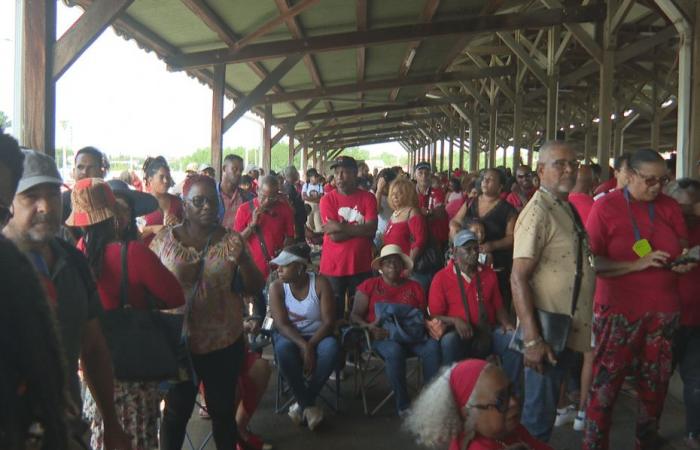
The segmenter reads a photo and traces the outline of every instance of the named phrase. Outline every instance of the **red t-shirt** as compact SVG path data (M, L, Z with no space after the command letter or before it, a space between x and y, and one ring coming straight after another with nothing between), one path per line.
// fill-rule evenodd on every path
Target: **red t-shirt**
M608 305L610 313L625 315L630 320L636 320L643 314L649 312L679 312L678 276L670 270L662 268L651 268L646 270L615 277L597 277L595 301L599 305ZM608 194L594 203L586 225L590 240L591 249L595 255L603 256L614 261L633 261L639 258L632 250L635 240L632 222L624 195L624 190L618 190ZM655 212L653 226L650 220L648 203L630 200L630 208L638 225L641 237L648 239L653 249L666 251L672 260L678 257L682 251L679 240L688 236L687 230L680 207L676 201L660 193L653 203Z
M393 223L390 218L383 240L384 245L395 244L400 246L403 253L410 256L410 250L416 248L421 249L425 247L427 241L426 236L427 231L425 218L420 214L415 214L406 221Z
M700 265L689 272L679 276L679 290L681 302L681 318L680 323L684 326L700 326ZM700 245L700 222L689 229L689 247Z
M605 193L611 190L616 188L617 184L617 179L613 177L608 180L602 183L596 188L594 192L594 196L603 193Z
M574 206L580 217L583 223L586 224L589 215L594 202L593 197L590 195L583 193L570 193L568 196L568 201Z
M536 189L533 188L530 192L528 192L526 196L527 200L524 204L523 199L515 192L511 192L506 196L505 200L509 203L515 208L519 211L522 210L529 199L533 196Z
M275 204L269 207L267 211L262 214L259 220L258 225L266 245L270 258L274 258L277 252L283 248L286 237L294 237L295 233L294 215L291 207L284 201L278 200ZM257 233L253 232L247 241L254 262L265 278L269 275L269 260L265 258ZM242 204L238 209L234 223L234 231L241 233L250 223L252 219L251 201ZM256 210L260 205L259 198L254 198L253 203Z
M330 192L335 190L336 188L332 184L328 183L324 185L323 189L326 194Z
M179 223L183 220L184 213L182 200L178 197L170 194L166 194L170 197L170 203L169 205L168 214L177 217ZM164 225L164 215L161 209L157 208L156 210L144 216L146 226L157 225ZM143 240L147 247L156 235L152 234Z
M369 299L368 311L364 321L370 323L374 322L376 318L374 305L378 302L389 303L404 304L425 310L426 306L425 295L419 283L413 280L408 279L404 279L400 285L396 286L387 285L382 276L366 279L355 289L366 295Z
M166 268L156 254L140 241L130 241L127 254L128 290L128 303L136 308L145 309L150 308L146 298L147 292L166 305L158 305L162 309L170 309L178 307L185 303L184 295L179 282L172 272ZM117 308L120 304L120 299L122 271L121 243L109 243L105 249L102 268L97 284L98 291L104 311ZM81 239L77 245L78 249L85 253L85 242Z
M448 203L445 209L450 221L459 211L463 204L467 201L467 197L463 197L458 199L453 200Z
M324 237L320 265L320 273L327 276L346 276L369 272L371 269L372 249L372 237L354 237L341 242L334 242L327 233ZM359 189L349 195L344 195L335 190L324 195L320 201L320 214L324 224L331 220L341 223L354 224L363 224L377 221L377 200L373 194Z
M458 317L466 321L466 316L461 298L460 288L457 282L457 276L454 270L454 263L451 259L445 268L441 269L434 277L431 283L429 293L429 309L431 316L441 316ZM481 282L484 304L489 322L492 326L497 324L496 317L496 312L503 307L503 301L499 288L497 275L493 270L487 267L480 267L479 277ZM472 277L472 282L468 282L462 277L469 308L470 322L477 326L479 318L479 307L477 300L476 278Z
M467 450L499 450L511 445L520 443L525 444L530 448L534 450L553 450L549 445L538 440L529 434L529 432L520 424L511 435L499 441L481 436L477 435L467 446ZM453 439L448 450L458 450L461 448L457 439Z
M431 188L424 194L418 191L418 201L420 209L427 209L430 213L436 208L442 206L444 207L446 198L445 192L439 188ZM432 218L428 219L428 224L430 229L433 233L433 235L438 242L443 243L448 240L449 230L449 219L446 215L442 218Z

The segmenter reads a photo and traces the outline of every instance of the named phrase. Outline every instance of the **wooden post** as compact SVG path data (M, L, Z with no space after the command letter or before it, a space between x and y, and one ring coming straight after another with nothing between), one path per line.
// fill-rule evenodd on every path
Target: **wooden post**
M53 80L53 69L54 47L56 39L56 2L43 0L24 0L22 15L22 79L21 86L22 90L20 144L44 153L55 158L55 84Z
M534 152L535 142L533 142L528 150L527 161L527 166L531 168L533 168L533 158Z
M609 163L612 140L612 122L611 118L614 76L614 68L615 48L616 44L614 31L612 28L611 19L615 11L613 2L608 2L607 7L608 13L603 25L603 63L600 67L599 88L599 114L598 146L597 153L598 162L603 168L607 167ZM609 176L608 170L603 170L601 176L601 180L607 180Z
M441 173L444 169L444 165L445 141L444 138L440 139L440 148L439 165L439 169Z
M222 64L214 66L214 70L212 94L212 117L211 140L211 164L215 170L217 180L221 180L223 156L223 121L225 76L226 66Z
M584 160L589 161L592 155L592 151L593 131L592 127L589 122L585 130L584 143ZM591 121L587 118L588 122Z
M431 167L433 171L435 171L437 167L437 141L433 141L431 144Z
M460 135L459 158L459 168L462 172L464 170L464 166L465 134L465 121L460 121L459 129Z
M480 114L477 106L475 105L474 117L470 128L470 133L469 140L470 144L469 155L469 172L477 172L479 165L479 156L480 151L479 146L479 135L480 131L479 127L480 121Z
M497 144L496 140L497 124L497 105L494 97L493 96L490 103L491 109L489 116L489 130L488 157L487 159L488 163L487 167L492 168L496 166L496 158Z
M293 165L295 153L294 134L294 130L292 127L292 129L288 131L289 141L289 147L288 164L289 166Z
M300 167L301 165L302 176L304 176L308 166L308 145L305 141L302 145L302 151L301 162Z
M617 122L614 127L613 144L613 152L610 156L616 157L622 154L623 132L623 123L624 121L622 117L617 117Z
M271 133L272 111L272 104L265 104L265 113L263 133L263 145L262 158L263 156L262 166L266 174L269 174L271 169Z
M312 167L316 168L321 174L326 175L321 171L319 170L318 165L318 152L316 147L314 146L312 149Z
M454 141L454 136L451 131L449 136L449 140L448 161L448 172L451 173L453 169L453 163Z
M546 139L551 140L556 139L557 133L558 99L558 66L556 63L556 53L559 42L558 35L559 27L553 26L548 31L547 76L547 100L546 123Z
M689 157L692 162L691 171L697 171L689 174L692 176L698 177L697 169L695 165L700 159L700 65L700 32L697 27L700 27L700 2L695 2L694 27L693 37L692 80L691 94L692 98L691 101L690 130Z

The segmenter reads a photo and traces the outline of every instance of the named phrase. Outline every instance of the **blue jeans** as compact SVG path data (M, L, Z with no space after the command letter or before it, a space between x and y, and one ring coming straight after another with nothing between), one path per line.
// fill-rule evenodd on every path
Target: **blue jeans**
M309 380L305 379L303 372L303 361L301 352L298 346L289 339L279 333L274 333L274 350L280 371L290 387L297 401L302 409L313 406L319 393L333 371L337 366L340 347L336 338L332 336L325 337L316 345L316 366Z
M536 438L545 442L549 441L555 420L561 385L570 369L576 364L576 353L566 348L562 353L557 356L557 366L552 366L546 362L544 372L541 374L534 370L526 367L524 379L525 388L521 424Z
M695 435L700 435L700 327L693 327L681 326L677 334L674 351L675 357L679 364L679 372L683 381L683 395L686 412L686 431Z
M492 354L497 355L500 359L504 370L512 383L517 383L522 372L523 362L523 357L521 353L508 348L514 332L510 331L504 333L502 328L493 329L492 336ZM456 331L449 331L441 338L440 342L443 364L448 365L461 360L471 357L469 354L469 344L458 335Z
M402 344L386 339L372 342L373 349L383 358L385 365L385 371L395 395L397 411L402 411L409 407L410 399L407 388L406 371L406 358L411 355L415 355L420 358L423 371L423 380L426 385L438 371L441 363L440 346L436 340L430 339L422 343L414 344Z

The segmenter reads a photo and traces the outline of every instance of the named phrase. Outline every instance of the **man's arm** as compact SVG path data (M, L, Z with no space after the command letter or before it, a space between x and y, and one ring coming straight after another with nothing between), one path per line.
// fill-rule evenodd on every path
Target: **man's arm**
M113 368L109 349L101 329L98 319L94 318L87 322L82 336L80 356L84 377L104 422L104 433L105 449L131 449L131 441L129 437L123 430L117 418L114 401L114 389Z

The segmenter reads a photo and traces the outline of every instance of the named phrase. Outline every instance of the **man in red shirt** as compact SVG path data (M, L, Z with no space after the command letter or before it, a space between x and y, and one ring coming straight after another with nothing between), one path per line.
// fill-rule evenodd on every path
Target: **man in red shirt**
M357 184L358 165L352 157L340 156L332 164L336 189L325 194L321 199L319 208L323 225L324 238L320 264L320 273L328 278L333 289L337 304L336 312L340 317L345 311L345 296L354 297L356 287L363 281L371 276L372 242L377 226L377 204L375 196L369 192L358 189Z
M447 325L447 331L440 340L443 363L448 365L466 358L485 358L491 353L500 355L505 370L513 382L518 379L522 368L522 354L508 349L514 327L503 304L496 273L491 269L478 263L479 245L477 236L469 230L461 230L453 237L453 257L446 266L435 275L430 287L428 302L431 316L440 320ZM486 325L492 332L492 347L487 354L476 354L473 345L473 336L480 325ZM464 300L462 296L462 288L464 293Z
M252 257L265 279L270 273L269 262L282 248L293 243L295 231L294 224L294 214L288 203L280 198L278 177L273 176L267 176L262 179L258 192L259 196L241 205L236 214L234 225L234 230L242 234L243 239L247 241Z
M533 173L529 166L521 165L516 170L516 178L517 188L506 196L506 201L509 203L519 212L523 209L536 190L532 181Z
M236 214L240 206L255 196L252 193L246 192L239 188L241 177L243 170L243 159L239 156L234 154L230 154L224 157L222 178L218 188L220 200L219 209L219 217L224 228L233 229Z
M679 277L680 310L680 328L677 333L674 345L674 357L679 366L679 371L684 384L683 394L686 413L686 433L685 444L692 449L700 449L700 301L700 265L689 272ZM683 212L688 230L688 243L691 248L700 244L700 217L694 213L693 208L700 203L700 181L685 178L677 180L669 186L667 193L679 203Z
M625 152L614 160L614 177L611 178L597 187L594 192L594 199L596 200L612 190L621 189L627 184L629 173L629 160L631 155L629 152Z
M428 246L436 248L438 255L442 255L445 249L448 240L449 226L449 219L445 210L446 198L445 192L440 188L431 186L432 177L431 166L428 162L419 162L415 167L416 188L418 196L418 205L427 220L429 231L430 229ZM428 273L423 273L418 270L414 270L413 278L420 282L425 291L427 290L434 273L440 268L438 267Z
M579 168L575 186L569 194L568 201L573 205L582 221L583 224L586 224L587 219L594 202L591 193L593 182L593 172L590 166L586 165L581 165Z

